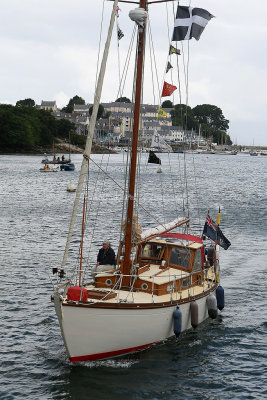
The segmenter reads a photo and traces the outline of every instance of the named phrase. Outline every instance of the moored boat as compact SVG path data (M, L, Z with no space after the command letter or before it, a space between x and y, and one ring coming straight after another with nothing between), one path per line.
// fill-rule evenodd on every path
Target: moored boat
M65 164L61 164L60 167L61 172L62 170L65 171L74 171L75 169L75 165L72 163L69 163Z
M47 164L45 164L44 167L43 167L39 169L41 173L42 172L46 172L44 173L53 172L58 172L58 167L51 167Z

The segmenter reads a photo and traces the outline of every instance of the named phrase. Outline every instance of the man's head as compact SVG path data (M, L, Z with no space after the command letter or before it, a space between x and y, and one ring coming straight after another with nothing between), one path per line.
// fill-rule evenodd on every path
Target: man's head
M103 242L103 246L104 250L107 250L110 245L110 242L108 240L104 240Z

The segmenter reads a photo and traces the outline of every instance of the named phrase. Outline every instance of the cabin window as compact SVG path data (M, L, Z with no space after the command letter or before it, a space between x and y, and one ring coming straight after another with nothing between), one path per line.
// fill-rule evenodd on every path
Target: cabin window
M190 256L190 252L188 249L177 247L172 247L170 256L169 263L174 265L179 266L186 268L188 268Z
M194 263L194 267L193 270L198 270L202 268L202 262L201 249L199 249L198 251L197 249L195 261Z
M182 284L181 287L184 288L188 287L189 285L189 278L184 279L182 280Z
M157 259L159 260L161 256L163 248L163 246L161 245L150 243L148 244L146 244L141 250L141 258L148 259Z

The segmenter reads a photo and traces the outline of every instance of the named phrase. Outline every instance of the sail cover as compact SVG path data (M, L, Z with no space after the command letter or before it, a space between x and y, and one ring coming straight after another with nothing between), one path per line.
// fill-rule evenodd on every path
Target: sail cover
M152 228L146 230L141 233L141 240L144 240L150 237L155 235L155 236L171 230L180 225L187 222L188 220L189 219L181 218L176 218L176 219L172 221L169 223L160 225L156 227Z

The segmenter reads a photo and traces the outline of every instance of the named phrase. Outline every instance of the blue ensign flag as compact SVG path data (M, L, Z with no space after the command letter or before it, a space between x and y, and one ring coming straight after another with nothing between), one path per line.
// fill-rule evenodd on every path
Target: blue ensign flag
M217 224L212 220L209 215L206 218L206 220L203 231L203 235L208 236L211 240L216 241L217 239L218 244L226 250L228 249L231 244L229 240L224 236L221 230Z

